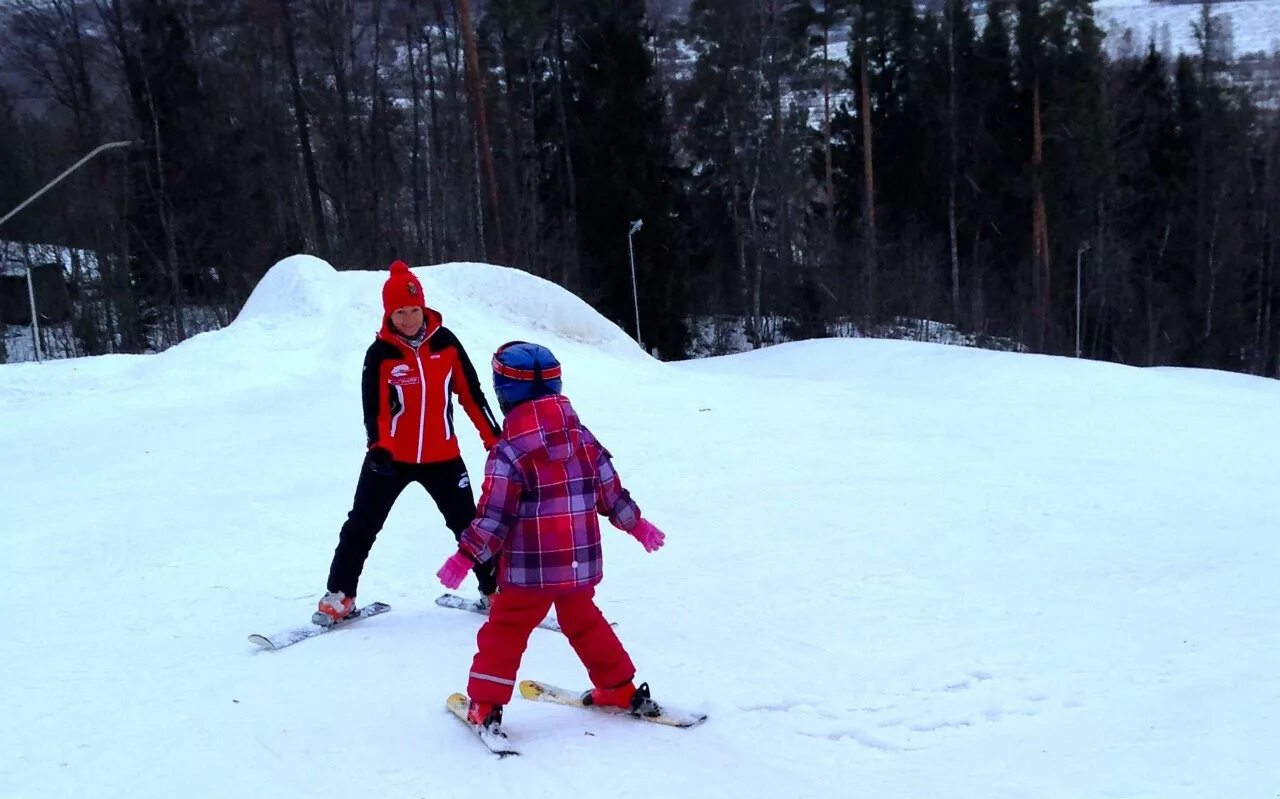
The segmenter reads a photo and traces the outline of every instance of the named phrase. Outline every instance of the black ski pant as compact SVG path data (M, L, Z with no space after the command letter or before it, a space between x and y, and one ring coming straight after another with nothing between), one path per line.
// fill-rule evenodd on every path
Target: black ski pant
M327 591L343 591L347 596L355 596L365 561L397 498L410 483L416 482L423 486L435 502L456 540L474 519L476 505L463 459L459 458L451 461L425 464L394 463L390 474L379 474L372 470L367 461L362 464L351 511L341 529L339 542L334 553L327 584ZM491 594L498 588L492 560L474 569L482 593Z

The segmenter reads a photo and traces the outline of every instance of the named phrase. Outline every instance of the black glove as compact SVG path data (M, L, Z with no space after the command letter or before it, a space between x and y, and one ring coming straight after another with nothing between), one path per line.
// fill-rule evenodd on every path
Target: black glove
M396 466L389 451L381 447L374 447L368 451L365 461L366 467L375 474L384 477L394 477L397 472Z

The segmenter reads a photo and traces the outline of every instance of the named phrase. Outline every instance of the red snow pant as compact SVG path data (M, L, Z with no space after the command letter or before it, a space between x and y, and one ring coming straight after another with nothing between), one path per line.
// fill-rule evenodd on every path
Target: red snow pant
M619 687L633 680L635 671L632 661L594 601L595 587L580 588L564 591L533 590L505 586L494 596L489 618L477 633L478 650L474 658L468 685L468 695L473 701L504 705L511 700L519 665L532 631L554 605L560 627L587 670L593 686L601 688Z

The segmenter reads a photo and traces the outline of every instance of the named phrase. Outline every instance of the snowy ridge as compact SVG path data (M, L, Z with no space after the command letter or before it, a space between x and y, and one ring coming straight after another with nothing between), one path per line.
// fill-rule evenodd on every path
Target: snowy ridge
M153 356L111 356L0 368L0 566L8 596L37 600L1 637L0 797L351 797L489 799L518 785L522 796L665 797L1160 797L1273 796L1280 779L1273 743L1280 738L1280 649L1272 633L1280 600L1280 499L1274 462L1280 434L1280 383L1202 370L1141 368L869 338L801 342L735 356L664 365L646 357L614 326L545 281L493 266L419 267L425 291L482 370L494 346L517 337L547 342L564 362L566 393L609 450L645 515L667 532L667 547L648 555L629 537L606 528L605 577L596 596L658 700L711 717L695 730L676 730L515 699L503 723L522 756L498 762L443 710L444 697L465 687L480 618L435 606L435 570L455 546L428 497L412 486L398 501L366 565L359 598L389 602L396 611L278 652L260 652L244 636L306 623L319 596L365 449L358 386L362 355L379 323L381 273L336 272L313 259L290 259L273 269L235 323ZM535 630L520 675L583 686L587 678L562 636ZM461 448L474 478L485 458L478 438L460 415Z
M1131 30L1137 57L1142 57L1149 42L1154 42L1157 48L1173 58L1180 53L1195 54L1199 49L1191 26L1199 21L1201 10L1199 2L1169 3L1141 0L1098 0L1095 4L1099 27L1108 34L1107 47L1114 54L1118 53L1125 30ZM1280 3L1275 0L1232 0L1228 2L1214 2L1211 7L1212 15L1230 20L1226 28L1232 39L1231 51L1238 57L1253 54L1270 55L1280 48Z
M640 354L637 346L623 331L602 317L584 301L555 284L517 269L477 263L453 263L413 269L425 288L426 302L444 315L446 325L479 323L512 330L535 331L547 340L575 342L619 355ZM337 271L322 260L309 256L292 256L273 266L255 289L241 313L228 329L234 335L247 326L270 327L297 325L337 328L347 335L347 325L365 324L375 332L381 311L380 290L385 271Z

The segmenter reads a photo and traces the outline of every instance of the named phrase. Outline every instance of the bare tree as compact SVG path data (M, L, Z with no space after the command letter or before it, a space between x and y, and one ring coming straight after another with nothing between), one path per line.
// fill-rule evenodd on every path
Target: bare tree
M493 217L497 247L496 254L499 261L506 261L506 246L503 231L498 182L494 168L492 147L490 143L486 116L482 74L480 69L475 36L468 0L458 0L458 7L466 53L469 88L478 137L477 145L488 185L491 210Z
M310 204L315 246L320 254L328 251L328 240L314 151L311 144L309 116L303 94L298 62L291 0L279 0L280 10L281 34L285 45L294 109L294 115L298 133L299 148L303 162Z

